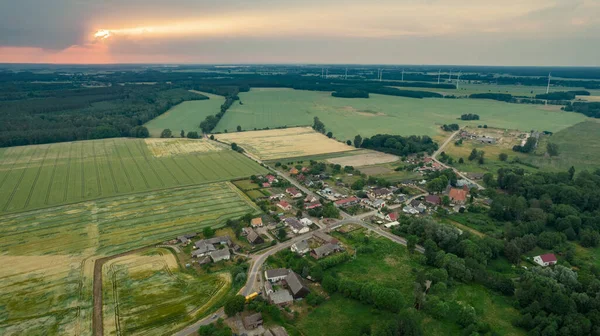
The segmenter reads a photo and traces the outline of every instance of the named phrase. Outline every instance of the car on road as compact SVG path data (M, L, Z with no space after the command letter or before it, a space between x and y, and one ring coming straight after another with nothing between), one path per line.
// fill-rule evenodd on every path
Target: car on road
M218 316L219 315L215 314L212 316L212 319L216 319Z

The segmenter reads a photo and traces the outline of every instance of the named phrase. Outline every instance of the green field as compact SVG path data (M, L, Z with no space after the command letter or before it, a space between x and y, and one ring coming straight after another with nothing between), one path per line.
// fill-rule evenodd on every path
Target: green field
M556 132L586 119L583 115L579 114L562 112L556 107L507 103L488 100L462 99L416 99L372 94L369 99L346 99L331 97L329 92L304 91L288 89L253 89L249 92L239 93L241 104L234 103L216 127L215 132L233 131L239 125L244 129L301 125L311 125L315 116L319 117L336 138L343 141L354 138L357 133L364 137L380 133L386 133L404 135L436 135L441 124L456 123L463 125L487 124L496 127L526 130L536 129ZM466 113L473 113L481 115L481 121L462 121L456 119Z
M170 249L155 248L146 251L118 258L110 261L103 266L103 293L104 335L162 335L169 334L192 322L227 293L231 283L230 275L225 273L200 276L182 271Z
M0 265L0 331L1 335L91 335L92 291L93 264L95 259L162 242L188 232L200 231L207 226L222 227L227 219L238 217L258 209L230 183L223 182L113 197L44 209L0 216Z
M191 185L222 181L244 177L265 172L262 167L238 153L226 149L210 152L191 152L173 155L154 156L143 139L105 139L99 140L4 148L0 150L0 213L15 212L118 195L168 188L178 186ZM204 140L195 140L200 144Z
M476 93L507 93L516 96L521 96L534 97L538 94L545 94L547 87L543 86L506 85L490 84L482 84L466 83L461 81L457 90L449 89L416 88L411 88L397 87L400 89L404 89L428 91L434 91L446 95L454 95L459 96L468 95ZM550 92L563 91L584 90L588 91L595 96L600 96L600 90L591 90L580 87L564 87L550 85Z
M535 156L529 156L528 161L546 169L567 171L572 165L579 169L587 169L591 171L600 168L600 122L594 119L590 119L560 131L547 138L539 144L538 149ZM546 150L546 142L558 144L559 148L559 156L555 157L547 157L543 156Z
M191 131L196 131L200 133L199 125L207 116L216 114L220 111L220 107L225 101L224 97L212 94L201 92L197 92L210 98L208 100L186 101L175 106L163 114L145 124L149 131L152 137L159 137L161 133L164 129L170 129L175 137L179 137L181 129L187 133Z

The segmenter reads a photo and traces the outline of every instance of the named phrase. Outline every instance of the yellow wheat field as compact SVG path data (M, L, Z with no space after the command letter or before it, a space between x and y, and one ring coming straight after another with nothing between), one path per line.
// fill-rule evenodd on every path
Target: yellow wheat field
M184 154L195 153L201 153L219 151L223 149L203 139L172 139L146 138L145 143L154 157L165 157Z
M324 154L337 152L352 151L354 148L329 138L322 134L315 132L311 127L297 127L295 128L255 131L221 134L216 136L217 139L228 143L236 143L251 154L263 160L272 160L276 159Z

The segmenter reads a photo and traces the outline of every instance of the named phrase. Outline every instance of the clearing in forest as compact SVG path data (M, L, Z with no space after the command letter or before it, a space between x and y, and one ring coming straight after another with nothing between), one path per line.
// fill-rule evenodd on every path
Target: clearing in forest
M0 213L24 211L63 204L67 204L101 198L188 185L193 185L231 180L265 172L266 170L245 156L228 149L217 150L215 146L204 140L172 139L152 141L147 142L143 139L118 139L108 139L13 147L0 149Z
M13 214L0 215L0 252L0 265L9 265L0 269L0 300L2 307L0 318L0 335L36 335L40 334L51 335L92 335L92 285L94 261L98 258L113 255L168 240L185 233L202 231L205 226L219 227L224 225L227 219L238 218L247 213L253 213L259 210L229 182L224 182L195 186L169 189L103 199Z
M186 134L191 131L201 132L199 125L207 116L216 114L220 111L220 107L226 99L222 96L196 91L191 91L210 98L206 100L185 101L173 107L166 112L153 119L145 124L149 131L152 137L160 137L161 132L165 129L170 129L174 137L179 137L182 129Z
M171 251L163 248L156 248L128 255L108 261L103 267L103 297L104 335L161 335L170 334L193 321L208 310L214 302L224 296L230 287L231 279L229 273L214 274L199 276L181 269Z
M351 151L355 149L347 145L331 139L320 133L316 132L311 127L296 127L294 128L254 131L231 133L220 134L216 136L218 139L227 143L235 143L253 155L263 160L272 160L276 159L314 155L337 152Z
M273 128L287 126L312 125L314 116L318 116L335 138L342 141L351 140L359 133L363 138L378 134L417 135L436 135L441 125L456 123L462 126L469 125L474 126L486 124L491 127L505 128L509 129L549 131L555 132L587 119L581 114L561 111L559 106L547 107L543 105L516 104L480 99L441 99L437 98L419 99L372 94L369 99L348 99L332 97L330 92L322 92L287 89L253 89L239 94L241 104L237 102L227 111L216 127L215 132L234 131L238 125L245 129ZM461 121L460 116L469 113L480 114L481 121Z

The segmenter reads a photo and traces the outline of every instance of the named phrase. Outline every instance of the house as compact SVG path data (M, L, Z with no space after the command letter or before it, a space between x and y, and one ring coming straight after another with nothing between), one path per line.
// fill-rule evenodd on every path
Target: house
M292 198L299 198L303 196L303 195L299 190L294 187L289 187L291 188L287 188L286 191Z
M281 201L277 203L277 205L280 208L285 211L290 211L292 210L292 206L287 202L284 200Z
M301 279L299 275L294 272L288 274L284 280L292 294L295 299L302 298L309 294L310 290L303 284Z
M201 265L207 264L211 262L211 258L208 256L203 256L205 257L200 257L198 260L198 264Z
M271 184L267 182L263 182L265 183L262 183L262 187L264 188L268 188L271 187Z
M254 245L264 243L264 239L254 230L250 228L248 232L247 238L248 242Z
M229 236L219 236L215 237L208 239L205 240L207 243L215 245L216 244L218 244L230 246L232 245L232 242Z
M305 180L304 184L308 187L311 187L315 185L315 183L311 180Z
M269 296L271 303L279 306L283 306L293 302L293 297L288 290L284 289L280 289L272 293Z
M391 227L399 225L399 222L398 221L394 221L389 223L384 224L384 227L388 228L392 228Z
M398 214L394 212L387 214L385 217L386 220L391 221L397 221L398 219Z
M190 241L189 239L184 236L178 236L177 239L179 242L185 245L187 245Z
M302 167L301 170L301 172L305 173L309 171L310 169L307 167Z
M266 295L268 296L272 293L274 292L271 282L267 281L264 281L264 290Z
M263 226L263 222L261 217L256 217L258 218L253 218L251 221L251 226L255 228L256 227L261 227Z
M414 200L410 202L410 205L420 213L424 213L425 212L427 208L425 204L421 201L417 200Z
M309 232L309 228L303 224L298 220L296 218L290 217L284 220L284 221L291 229L294 234L301 234Z
M306 240L302 240L302 241L296 243L291 246L291 251L296 253L302 255L309 252L310 250L310 248L307 241Z
M312 195L309 195L305 197L304 202L307 203L313 203L318 201L318 198Z
M222 260L229 260L231 256L228 248L224 248L226 249L217 250L210 253L210 256L214 263Z
M291 176L292 175L296 175L300 172L299 171L298 169L294 167L295 168L291 168L289 172Z
M309 219L305 217L304 217L300 219L300 221L303 225L308 226L309 226L314 223Z
M385 201L380 199L377 199L372 202L371 201L371 206L377 209L381 209L381 208L385 207L386 203Z
M284 279L291 271L289 269L277 268L279 269L274 269L266 270L265 273L265 279L273 283L277 282Z
M313 238L322 243L330 243L337 244L338 242L338 240L327 234L320 231L316 231L315 233L314 231Z
M305 210L308 210L317 208L322 206L323 205L319 202L314 202L312 203L306 203L304 206Z
M375 189L370 190L368 194L369 198L374 199L386 198L391 195L392 195L392 193L389 189L385 188L375 188Z
M277 326L270 329L270 331L273 336L289 336L289 335L283 326Z
M553 265L557 263L557 259L555 255L551 253L547 254L545 254L536 256L533 258L534 262L543 267Z
M211 252L216 250L213 244L208 243L206 240L202 240L197 242L194 244L194 249L192 252L192 257L200 257L208 254Z
M345 198L334 202L335 206L338 207L343 207L352 206L357 204L361 201L360 200L359 198L355 196L350 196L352 197Z
M265 177L269 183L273 183L275 180L276 182L276 180L275 176L274 176L270 174L266 175Z
M250 330L254 329L262 325L263 324L263 320L262 315L259 311L258 313L252 314L243 318L242 321L245 329Z
M326 244L316 248L311 252L311 256L316 259L320 259L329 255L336 252L341 250L340 246L336 244L328 243Z
M475 140L484 143L490 144L494 144L496 143L496 139L492 137L482 136L484 137L479 137Z
M467 191L466 191L462 189L455 188L451 188L449 193L448 195L452 202L459 204L464 204L466 200L467 196Z
M419 210L416 209L410 205L408 205L403 208L403 212L409 214L414 215L419 213Z
M426 196L425 197L425 202L435 205L441 205L442 203L442 202L441 198L437 195L428 195Z

